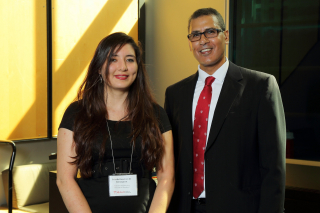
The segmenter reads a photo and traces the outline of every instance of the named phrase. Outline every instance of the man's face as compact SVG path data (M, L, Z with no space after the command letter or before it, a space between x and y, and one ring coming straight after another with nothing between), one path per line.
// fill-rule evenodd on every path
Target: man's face
M228 31L220 32L217 37L211 38L207 38L202 34L199 41L189 42L190 51L192 51L194 56L200 64L200 68L209 74L213 74L218 68L222 66L225 61L226 60L224 56L225 52L225 44L229 42L229 35ZM215 16L205 15L191 20L189 33L201 33L208 29L214 28L217 29L221 29Z

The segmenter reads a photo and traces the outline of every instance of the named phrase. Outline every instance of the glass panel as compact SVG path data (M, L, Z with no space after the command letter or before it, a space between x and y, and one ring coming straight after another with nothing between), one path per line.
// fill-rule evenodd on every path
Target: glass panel
M96 47L101 39L113 32L121 31L130 34L137 42L138 38L138 0L81 0L72 0L68 1L62 0L53 0L53 68L53 135L57 135L59 125L64 112L67 107L76 97L77 91L85 76L89 63L93 56Z
M0 18L0 82L1 99L0 110L0 138L5 139L14 140L47 137L47 67L46 28L46 0L38 0L20 1L14 0L12 1L0 1L0 9L1 7Z
M238 65L272 74L276 77L279 83L285 111L287 126L287 157L290 158L320 161L320 49L320 0L281 0L277 1L271 0L254 0L250 1L242 0L237 1L231 1L233 18L235 24L231 32L234 38L233 50L233 61Z
M280 46L275 44L279 44L281 34L280 25L281 12L279 9L279 2L270 4L266 4L265 1L247 1L241 0L237 2L237 8L236 25L235 40L236 47L234 51L235 52L235 56L234 60L238 65L247 67L251 69L267 72L274 75L277 79L278 77L280 58Z

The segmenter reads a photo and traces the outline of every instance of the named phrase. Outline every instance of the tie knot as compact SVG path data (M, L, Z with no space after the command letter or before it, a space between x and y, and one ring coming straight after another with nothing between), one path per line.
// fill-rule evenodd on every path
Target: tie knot
M214 77L210 76L206 78L205 82L205 86L211 86L211 85L215 79Z

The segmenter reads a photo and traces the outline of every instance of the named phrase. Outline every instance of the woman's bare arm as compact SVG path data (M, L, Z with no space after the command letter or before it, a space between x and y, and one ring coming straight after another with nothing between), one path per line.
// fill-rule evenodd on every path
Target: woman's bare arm
M162 161L162 169L157 171L157 175L158 183L150 208L149 213L165 213L169 205L173 192L175 183L174 172L174 162L173 145L173 141L172 132L171 130L162 134L165 149L164 150L164 155Z
M91 213L91 210L85 197L84 196L75 179L77 174L77 166L69 163L75 160L72 157L76 156L75 149L75 145L73 139L73 132L69 130L64 128L60 128L58 133L57 144L57 185L62 196L64 202L67 208L70 213L76 212L77 213Z

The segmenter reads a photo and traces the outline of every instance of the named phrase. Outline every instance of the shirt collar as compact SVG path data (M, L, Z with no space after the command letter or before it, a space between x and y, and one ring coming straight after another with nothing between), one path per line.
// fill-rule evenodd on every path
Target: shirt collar
M205 83L205 79L210 76L213 76L215 79L215 81L220 81L218 82L223 83L229 66L229 62L227 56L226 58L226 62L212 75L210 75L201 69L200 70L200 65L198 65L199 79L197 79Z

